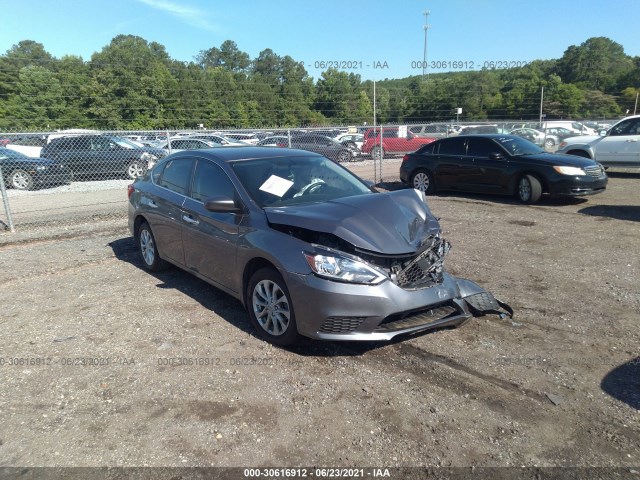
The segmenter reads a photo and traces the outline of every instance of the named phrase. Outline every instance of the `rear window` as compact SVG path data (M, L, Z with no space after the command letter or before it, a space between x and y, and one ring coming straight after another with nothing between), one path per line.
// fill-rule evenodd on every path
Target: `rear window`
M442 140L439 144L439 155L466 155L465 139L461 138L454 138L450 139Z
M167 162L162 174L159 185L182 195L186 195L191 177L191 173L193 162L191 159L176 159Z

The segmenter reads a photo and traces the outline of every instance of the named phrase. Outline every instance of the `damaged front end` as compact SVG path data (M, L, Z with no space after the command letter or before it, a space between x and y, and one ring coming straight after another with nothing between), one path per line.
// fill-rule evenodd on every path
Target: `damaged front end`
M472 281L451 276L445 271L444 262L452 246L441 235L440 224L414 190L403 190L366 197L352 197L297 208L267 209L270 228L302 241L308 246L303 253L312 274L299 271L291 276L292 292L304 299L296 305L296 315L306 320L299 325L302 334L315 338L339 340L388 340L397 335L413 333L429 329L461 325L474 316L489 314L513 316L512 309Z
M404 310L394 311L373 320L371 315L328 315L316 331L321 338L338 339L347 334L352 339L389 339L396 335L443 327L461 325L473 316L492 314L513 317L513 309L470 280L456 278L447 274L444 267L445 259L451 248L449 242L441 237L439 233L429 235L421 242L418 250L410 254L384 254L361 249L332 234L313 231L302 228L283 225L270 225L275 229L310 243L315 252L306 254L309 265L317 276L337 280L334 265L326 259L341 257L354 264L360 264L359 272L363 275L362 283L376 285L386 281L393 285L396 293L391 295L400 304L409 305L403 299L419 294L424 301L418 307L412 306ZM369 332L368 337L358 335Z

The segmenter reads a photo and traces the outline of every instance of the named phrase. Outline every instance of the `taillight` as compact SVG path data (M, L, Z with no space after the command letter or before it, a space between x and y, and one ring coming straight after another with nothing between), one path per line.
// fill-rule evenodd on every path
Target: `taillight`
M287 148L288 146L288 144L284 143L277 143L277 147L282 148Z
M405 154L402 159L403 162L409 159L409 155L407 154Z
M130 199L132 195L135 190L134 186L133 184L129 184L127 187L127 194L129 199Z

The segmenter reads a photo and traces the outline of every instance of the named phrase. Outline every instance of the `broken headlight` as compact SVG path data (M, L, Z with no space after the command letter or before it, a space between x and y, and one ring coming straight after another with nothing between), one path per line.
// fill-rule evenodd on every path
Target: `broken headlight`
M359 259L343 253L325 249L315 253L303 253L310 267L315 274L321 277L344 282L375 285L388 278L382 272L371 266Z

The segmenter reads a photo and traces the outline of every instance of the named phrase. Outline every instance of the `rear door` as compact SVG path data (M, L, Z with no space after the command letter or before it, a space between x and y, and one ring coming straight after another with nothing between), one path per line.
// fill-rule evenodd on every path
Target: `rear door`
M145 210L156 239L161 256L177 264L185 265L185 260L182 233L184 221L182 208L187 198L194 162L192 158L180 157L167 162L159 177L154 180L158 187L142 194L141 204L145 206Z
M435 174L435 180L439 187L452 188L459 188L463 183L464 178L469 174L473 164L466 157L466 139L462 137L452 137L454 138L441 139L439 145L437 155L438 159Z

